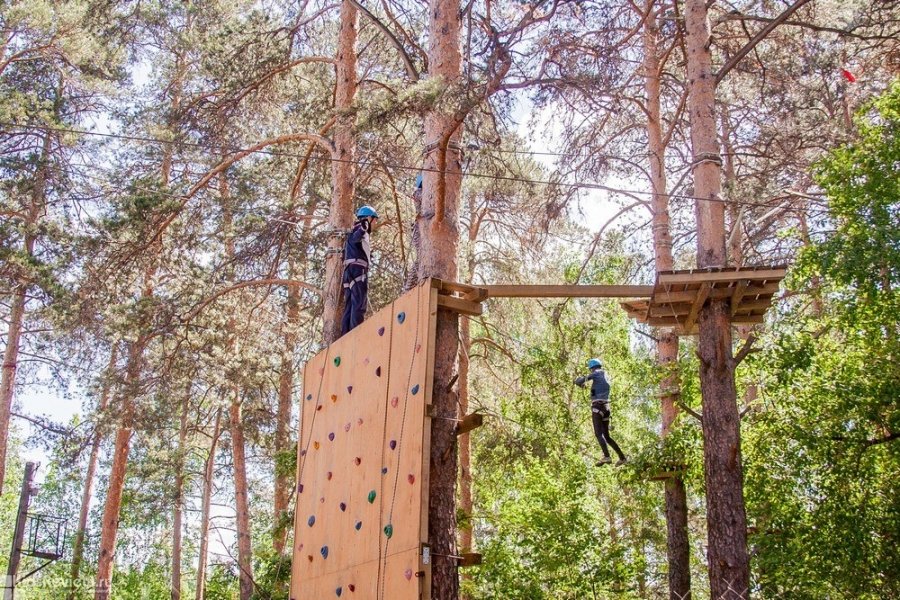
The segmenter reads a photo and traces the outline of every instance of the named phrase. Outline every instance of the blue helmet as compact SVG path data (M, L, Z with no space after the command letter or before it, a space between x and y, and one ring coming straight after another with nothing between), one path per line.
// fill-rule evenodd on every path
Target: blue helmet
M600 368L602 368L602 365L599 359L595 358L594 358L587 360L587 365L589 369Z
M356 215L357 219L370 218L379 218L376 210L372 207L368 205L364 205L357 210Z

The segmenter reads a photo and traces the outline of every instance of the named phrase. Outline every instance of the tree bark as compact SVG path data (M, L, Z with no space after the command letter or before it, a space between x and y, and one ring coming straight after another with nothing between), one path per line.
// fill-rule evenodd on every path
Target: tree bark
M453 114L445 108L437 107L428 113L425 120L425 146L430 149L425 160L421 229L422 253L419 263L419 278L435 277L448 280L456 280L459 241L458 216L461 182L461 156L458 143L460 128ZM429 538L434 558L432 569L432 599L437 600L456 600L460 591L456 558L456 507L457 448L454 421L443 418L432 420L430 462L429 507ZM460 5L458 0L429 0L429 53L430 76L443 86L456 84L461 73L460 30ZM434 362L433 413L442 417L458 418L458 394L450 385L456 368L459 328L459 319L456 313L440 310L437 316L436 348ZM445 142L445 155L440 142Z
M189 382L185 391L180 418L178 452L176 463L173 518L172 560L171 581L171 600L181 600L181 577L183 513L184 487L185 479L184 475L187 433L188 413L190 398L191 383Z
M652 192L652 228L657 272L673 269L672 243L665 165L665 147L662 131L660 78L661 70L658 45L657 11L654 0L648 0L648 13L643 34L645 87L647 98L647 124ZM669 596L671 600L686 600L691 598L690 551L687 523L687 503L685 486L682 478L677 475L665 481L665 509L666 517ZM657 361L666 374L661 382L662 439L668 435L678 414L676 402L681 390L675 369L678 357L678 336L671 329L659 332L657 346Z
M355 116L352 111L357 85L355 44L357 39L358 10L351 0L342 0L336 62L335 111L337 115L334 131L334 151L332 157L332 199L329 219L330 235L325 268L323 331L325 343L330 344L341 335L342 283L343 265L342 261L343 237L337 233L349 230L353 223L354 167L353 162L355 154Z
M736 399L730 316L727 300L712 300L699 312L699 345L701 393L703 400L704 463L707 496L708 552L711 599L749 598L749 560L747 550L746 514L744 506L740 438L740 422ZM724 208L721 199L721 158L716 137L715 100L715 77L711 72L710 34L706 0L686 0L687 64L689 92L689 110L693 151L693 176L698 228L697 264L701 268L726 266Z
M95 592L95 600L106 600L110 597L116 540L131 439L136 399L138 394L140 377L143 364L143 351L147 341L143 336L129 344L125 383L116 402L121 412L114 448L108 487L101 524L102 525L99 550Z
M283 347L280 367L277 416L275 436L275 452L277 456L289 450L290 446L291 403L294 378L294 354L297 336L296 331L300 318L300 288L296 286L289 286L286 304L286 318ZM287 527L282 527L282 522L289 509L289 500L292 487L290 475L280 474L276 471L274 497L274 512L276 529L273 536L274 549L279 554L283 554L287 536Z
M209 525L211 509L211 501L214 477L215 457L221 431L222 407L217 409L211 438L209 454L206 460L204 472L204 482L201 511L199 548L197 578L195 600L203 600L205 593L205 586L209 533Z
M253 593L254 582L253 577L249 506L244 434L242 419L242 408L239 392L236 388L232 390L233 397L230 409L230 426L234 473L235 501L239 575L240 587L240 600L249 600Z
M94 433L88 462L80 508L78 524L74 538L72 563L70 573L70 585L67 595L67 600L75 600L83 555L88 516L93 490L93 483L99 456L100 447L104 437L101 429L98 425ZM118 342L112 344L109 361L102 387L97 411L97 415L101 417L107 408L115 375L116 364L118 355Z
M27 293L31 283L26 272L15 283L13 293L2 368L0 372L0 495L4 485L9 427L16 384L16 378L21 338L26 310ZM44 137L29 204L27 208L22 250L29 257L33 257L36 240L37 224L46 203L46 194L50 153L52 149L51 142L51 132L47 131ZM55 106L58 112L59 101Z

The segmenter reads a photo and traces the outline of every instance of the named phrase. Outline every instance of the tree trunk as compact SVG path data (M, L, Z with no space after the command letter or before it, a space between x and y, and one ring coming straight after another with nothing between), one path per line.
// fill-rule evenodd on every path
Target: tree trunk
M9 427L16 384L16 378L22 330L25 317L27 297L30 282L26 273L14 283L11 307L2 367L0 371L0 495L4 485ZM41 154L35 174L34 184L26 214L25 231L22 250L28 257L32 257L37 237L34 233L46 202L46 194L49 160L51 149L51 133L47 131L43 140ZM59 109L59 101L54 108Z
M711 599L749 598L749 562L747 550L746 516L744 507L740 439L740 420L737 408L729 308L726 300L712 300L699 312L699 337L700 377L703 407L704 459L707 499L708 555ZM715 100L715 77L711 70L710 33L706 0L687 0L685 20L687 35L687 64L689 92L689 110L693 151L693 175L698 234L697 267L722 267L726 265L724 211L721 199L721 158L716 137Z
M286 304L286 318L283 347L280 367L277 418L275 436L275 449L276 457L288 451L290 447L291 402L294 378L294 354L297 336L296 331L300 318L300 288L296 286L289 286ZM282 522L288 512L290 493L293 488L290 475L279 474L276 463L274 499L275 530L273 536L274 549L279 554L283 554L287 536L287 528ZM294 276L292 267L289 276Z
M457 279L459 205L461 182L461 157L458 144L460 131L454 116L444 107L437 107L428 113L425 120L426 148L431 148L425 159L421 229L422 253L419 266L420 278L435 277L452 281ZM429 502L429 538L434 558L432 568L432 599L437 600L457 600L459 591L458 571L456 559L456 525L455 500L457 468L457 448L454 422L446 419L433 419L431 433ZM443 86L457 84L461 73L460 30L460 5L458 0L429 0L429 55L430 76ZM459 328L459 319L457 313L438 311L434 364L433 413L450 419L458 416L457 392L450 385L456 368ZM445 155L439 146L442 141L448 142Z
M204 482L201 511L199 549L196 590L195 600L203 600L205 593L205 586L209 533L209 527L216 452L221 430L222 408L217 409L211 438L209 454L206 460L204 472Z
M657 14L654 0L649 0L643 38L644 44L644 68L648 121L647 125L652 193L652 228L657 272L673 269L672 243L665 166L665 149L662 132L660 75L661 71L658 46ZM690 550L688 534L686 491L682 477L676 475L665 482L665 508L667 527L667 547L669 594L671 600L685 600L691 598L690 561ZM657 345L658 363L667 373L661 383L662 436L664 440L678 415L676 401L681 391L675 368L678 357L678 336L671 330L659 332Z
M357 27L358 11L351 0L342 0L336 62L335 108L337 115L334 131L334 151L331 164L333 192L329 220L331 232L326 259L324 294L324 341L329 345L341 335L342 283L343 265L342 261L343 239L337 232L349 230L353 223L354 168L352 163L355 155L355 136L354 132L355 118L352 109L357 83L355 45L357 38Z
M184 397L180 419L178 453L176 464L173 518L172 562L171 583L171 600L181 600L182 527L184 488L184 479L188 414L191 384L189 381Z
M94 433L88 462L79 514L79 518L73 545L73 555L70 576L70 587L67 593L67 600L75 600L81 564L83 559L84 545L95 473L101 444L104 436L99 426ZM118 342L112 344L110 358L101 390L97 413L101 417L107 408L114 378L118 353Z
M238 389L234 389L229 418L232 446L234 477L236 521L238 552L238 560L240 587L240 600L250 600L254 586L253 577L249 506L244 434L241 410L241 401Z
M125 383L116 403L121 412L113 453L113 459L102 519L95 592L95 600L108 600L110 594L115 548L133 424L135 403L138 393L140 376L143 363L143 353L146 339L142 337L129 344Z

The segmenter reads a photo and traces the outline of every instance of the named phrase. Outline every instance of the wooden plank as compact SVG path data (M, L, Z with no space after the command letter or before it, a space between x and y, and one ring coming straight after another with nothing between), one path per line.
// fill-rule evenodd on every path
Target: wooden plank
M456 432L457 436L461 435L483 425L483 415L478 413L473 413L463 417L458 423Z
M590 298L630 298L651 297L655 286L641 285L488 285L483 287L487 292L489 297L532 298L565 298L569 297Z
M666 293L658 290L654 293L652 301L654 304L692 302L696 294L695 290L688 291L670 292ZM777 292L779 288L779 282L773 282L760 285L748 285L744 293L744 297L751 297L771 295ZM732 288L714 288L710 290L709 299L723 299L730 298L733 293Z
M481 303L471 302L459 298L443 295L439 295L437 301L439 307L468 316L480 316L483 312L483 307Z
M736 271L669 273L661 273L658 277L658 284L731 282L744 279L752 281L779 280L783 279L786 274L786 268L761 268L757 270L753 269Z
M709 283L703 282L698 291L690 311L683 325L684 329L690 331L693 327L699 314L707 299L711 287Z
M481 565L482 563L482 555L479 553L462 553L459 563L459 567L467 567Z

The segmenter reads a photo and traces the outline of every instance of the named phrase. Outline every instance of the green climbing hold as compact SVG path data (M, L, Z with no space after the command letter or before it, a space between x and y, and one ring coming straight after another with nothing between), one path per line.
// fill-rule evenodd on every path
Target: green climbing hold
M393 532L393 528L391 524L389 524L384 527L384 533L389 540L392 536Z
M340 356L336 356L333 361L335 366L337 367L340 366L341 361L341 357Z
M373 491L370 491L367 498L369 503L374 503L374 502L376 498L376 494L375 490L371 490Z

